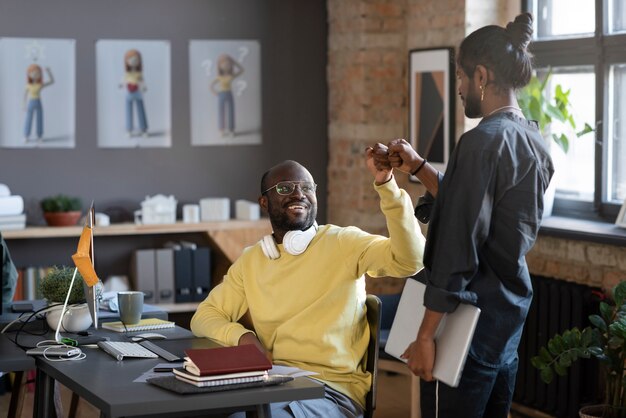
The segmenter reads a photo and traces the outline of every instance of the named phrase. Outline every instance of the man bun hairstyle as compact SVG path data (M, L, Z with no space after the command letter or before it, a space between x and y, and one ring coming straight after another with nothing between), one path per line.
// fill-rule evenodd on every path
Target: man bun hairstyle
M506 31L510 37L513 47L517 49L526 50L532 38L533 30L533 21L531 13L524 13L517 16L513 22L509 22L506 27Z
M489 80L489 84L494 84L499 90L514 89L519 89L528 84L532 75L532 55L528 50L528 46L531 41L533 32L533 19L531 13L522 13L516 17L514 21L507 24L506 28L494 25L486 26L476 30L469 35L462 41L457 58L457 63L468 77L472 78L477 65L482 65L493 73L494 79Z

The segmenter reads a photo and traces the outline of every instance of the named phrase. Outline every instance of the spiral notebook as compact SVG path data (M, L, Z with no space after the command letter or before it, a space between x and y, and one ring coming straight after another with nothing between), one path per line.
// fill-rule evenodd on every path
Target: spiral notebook
M174 328L175 324L174 322L162 320L157 318L147 318L141 320L136 324L128 324L124 325L121 321L107 322L101 324L101 328L111 330L117 332L129 332L149 330L153 330L169 328Z
M234 373L230 375L225 375L205 377L198 377L186 372L184 369L180 368L173 369L175 377L179 380L193 385L199 387L205 387L226 385L235 384L257 382L267 380L269 376L267 371L263 372L241 373Z

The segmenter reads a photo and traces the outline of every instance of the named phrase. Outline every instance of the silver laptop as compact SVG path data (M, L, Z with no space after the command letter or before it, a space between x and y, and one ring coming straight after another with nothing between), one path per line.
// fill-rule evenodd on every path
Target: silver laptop
M460 304L454 313L446 314L441 322L436 335L436 354L433 374L434 378L452 387L458 386L477 322L480 314L480 309L472 305ZM423 304L426 285L413 279L407 279L384 351L404 362L407 360L400 358L408 346L415 340L425 312Z

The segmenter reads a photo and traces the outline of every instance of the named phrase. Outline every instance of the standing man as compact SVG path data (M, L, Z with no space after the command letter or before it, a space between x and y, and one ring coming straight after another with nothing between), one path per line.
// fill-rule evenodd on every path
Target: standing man
M228 271L223 280L200 305L190 323L194 335L211 338L227 346L254 344L276 364L292 366L318 373L311 377L324 383L326 398L272 404L272 417L283 417L362 417L366 396L371 386L371 375L365 368L367 347L370 333L366 317L364 275L404 277L411 275L421 268L424 243L409 195L397 186L390 168L377 170L374 166L371 147L367 152L367 165L374 177L374 188L379 194L381 208L387 220L389 238L367 233L355 227L340 227L333 225L319 225L315 222L317 210L316 185L308 170L295 161L284 161L262 175L259 204L269 214L273 233L247 249ZM255 329L247 329L237 322L248 310Z
M463 102L466 117L483 119L477 126L462 136L453 153L444 176L431 166L403 140L394 140L388 146L388 155L382 150L376 156L377 166L389 165L417 176L429 191L416 207L416 217L425 222L430 221L424 258L428 282L424 303L427 309L416 339L403 354L411 370L421 378L422 417L456 418L507 417L513 394L518 363L517 348L532 297L532 288L525 256L535 242L543 211L543 195L553 173L553 166L536 123L526 120L517 104L515 91L528 83L532 72L531 57L527 49L532 33L532 16L525 12L505 27L489 26L476 30L461 43L457 59L458 92ZM432 373L435 356L435 332L444 314L455 310L459 303L473 303L482 310L459 387L454 388L433 380Z

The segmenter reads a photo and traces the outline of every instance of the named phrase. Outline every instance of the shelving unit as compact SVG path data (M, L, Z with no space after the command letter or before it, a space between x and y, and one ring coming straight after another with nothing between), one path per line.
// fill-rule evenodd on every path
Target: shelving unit
M262 236L271 232L271 225L267 218L254 221L234 220L196 223L182 223L150 225L120 224L94 228L94 246L96 250L96 269L103 280L108 274L128 274L128 263L131 253L136 249L144 247L157 247L167 240L190 240L212 248L212 275L214 284L218 283L231 265L241 254L244 248L257 242ZM6 231L1 234L7 240L12 256L18 267L26 265L47 265L71 263L70 255L75 251L78 238L82 230L82 226L60 227L36 227ZM173 304L157 305L167 312L181 315L195 311L198 303Z

